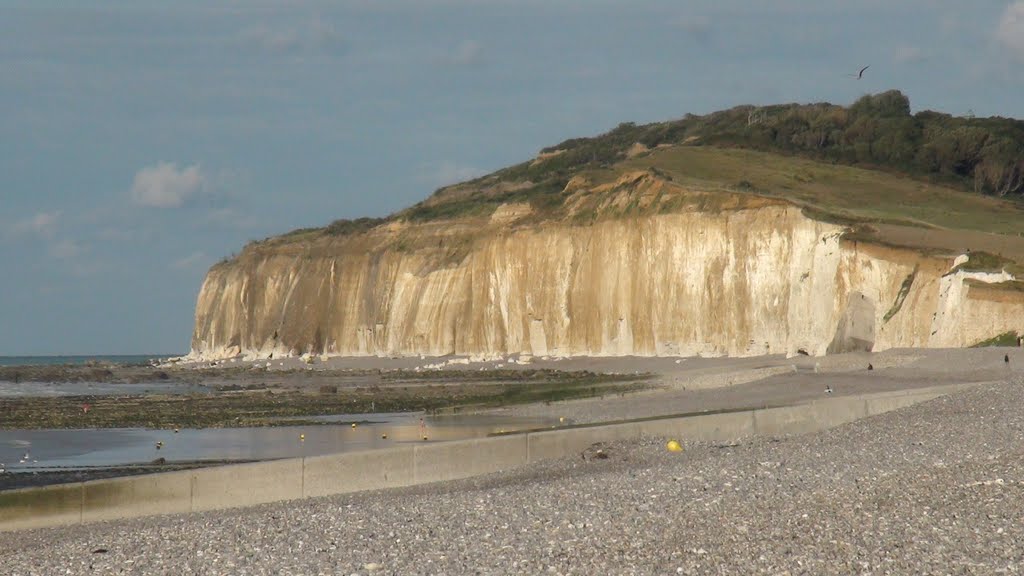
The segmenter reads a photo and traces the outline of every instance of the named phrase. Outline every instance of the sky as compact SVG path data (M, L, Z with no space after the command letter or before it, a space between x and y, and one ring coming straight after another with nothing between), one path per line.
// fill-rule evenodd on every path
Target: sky
M430 195L434 189L529 159L542 148L573 137L597 135L623 122L662 121L747 104L798 102L850 103L863 94L899 88L910 97L913 109L1024 119L1024 1L984 0L346 0L336 1L258 0L94 1L2 0L0 7L0 355L97 354L178 354L188 352L196 297L208 267L254 240L343 218L388 215ZM847 77L870 64L861 81Z

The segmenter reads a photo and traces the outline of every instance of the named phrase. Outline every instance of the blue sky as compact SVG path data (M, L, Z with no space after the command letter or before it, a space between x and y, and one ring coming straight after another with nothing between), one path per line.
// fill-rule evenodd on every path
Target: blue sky
M651 122L743 104L824 101L847 104L865 93L897 88L908 94L914 108L1024 118L1024 2L920 0L661 0L355 0L334 2L258 0L56 2L3 0L0 17L0 354L182 353L188 350L195 299L207 267L254 239L344 218L383 216L428 196L435 188L519 162L564 139L604 132L622 121ZM870 63L861 82L845 76Z

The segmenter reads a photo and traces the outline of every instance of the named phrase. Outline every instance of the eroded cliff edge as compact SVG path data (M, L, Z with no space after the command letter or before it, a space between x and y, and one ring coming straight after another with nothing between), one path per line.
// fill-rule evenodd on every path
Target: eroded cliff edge
M855 349L880 350L892 347L962 347L1024 326L1024 294L1007 272L966 272L961 254L892 247L852 239L844 226L810 218L797 205L756 195L694 189L646 172L635 172L601 186L576 178L566 186L565 215L557 219L534 219L530 204L506 203L485 217L423 222L395 220L344 237L321 236L303 241L274 240L249 246L238 257L211 268L198 298L191 356L198 358L314 354L360 356L448 355L492 356L525 353L541 356L605 355L751 355L806 352L814 355Z

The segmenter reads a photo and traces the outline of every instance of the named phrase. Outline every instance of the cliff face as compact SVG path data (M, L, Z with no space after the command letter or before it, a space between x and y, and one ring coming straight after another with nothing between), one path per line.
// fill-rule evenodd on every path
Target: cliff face
M192 356L202 358L317 353L337 355L500 355L518 353L538 355L750 355L805 352L811 354L896 347L961 347L1023 326L1024 293L986 285L1010 277L958 271L950 274L955 259L844 240L842 227L807 218L793 205L718 194L713 210L699 193L667 213L658 209L585 223L572 219L529 225L515 225L530 209L506 204L485 221L461 225L395 224L350 237L256 247L210 270L198 298ZM651 206L667 183L645 181L605 198L602 210L635 204ZM589 196L581 190L577 206Z

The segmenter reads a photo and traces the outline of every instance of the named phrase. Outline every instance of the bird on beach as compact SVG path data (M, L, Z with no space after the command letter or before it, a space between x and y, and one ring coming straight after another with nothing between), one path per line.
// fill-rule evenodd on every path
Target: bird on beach
M832 394L833 392L833 390L830 385L827 385L826 388L825 393L828 394Z
M1008 364L1009 362L1009 358L1007 353L1005 356L1004 354L1004 363Z
M857 74L849 74L848 76L859 80L862 79L864 73L870 66L870 65L862 67Z

